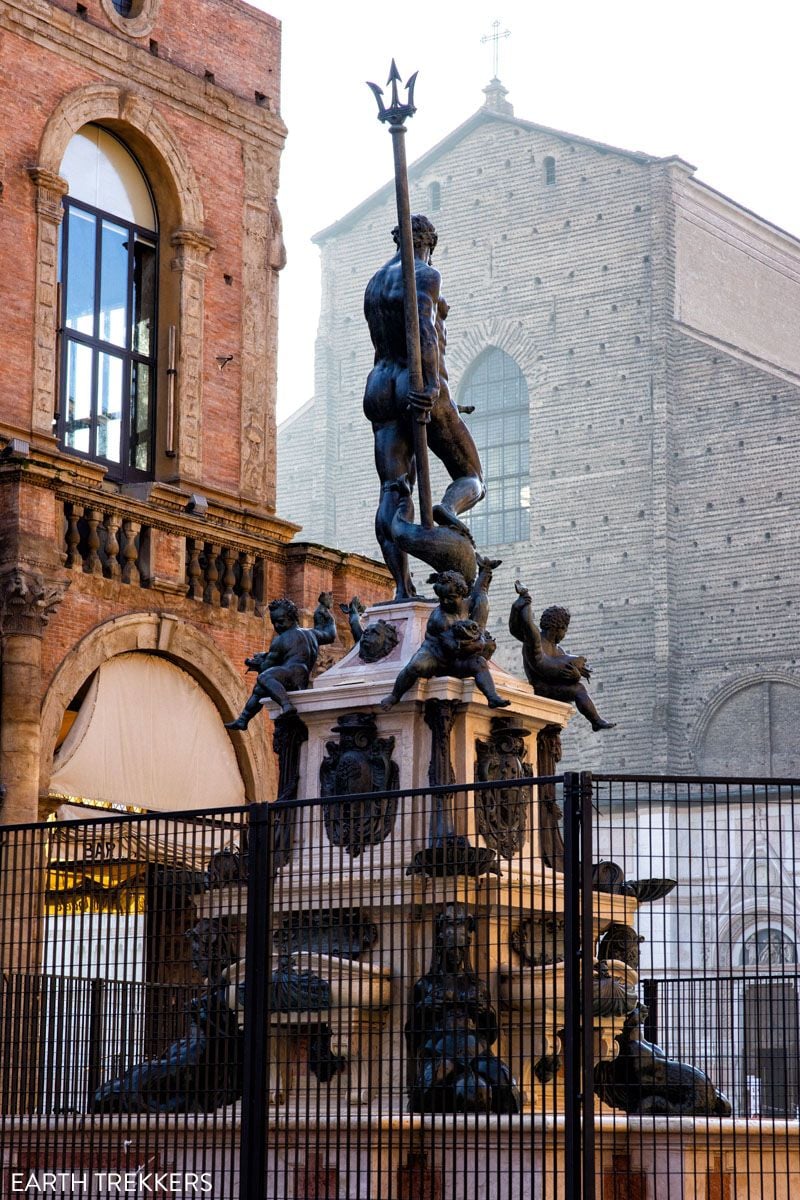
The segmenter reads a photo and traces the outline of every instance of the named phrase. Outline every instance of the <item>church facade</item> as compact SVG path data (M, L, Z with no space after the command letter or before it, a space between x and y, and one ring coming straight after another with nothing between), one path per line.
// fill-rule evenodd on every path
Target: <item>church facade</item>
M797 502L800 359L795 332L800 311L800 242L699 181L689 163L615 148L516 118L503 85L493 80L482 108L410 167L412 209L432 218L440 238L434 257L451 310L447 322L449 384L481 451L488 494L469 519L479 547L504 561L493 586L492 624L501 665L519 671L518 648L505 630L515 577L528 585L538 609L562 603L573 613L566 648L586 654L595 670L590 686L602 715L619 727L597 735L576 718L566 739L564 757L591 769L761 775L790 775L798 765L791 732L800 714L796 542L790 518ZM363 288L377 266L393 254L394 192L389 184L314 238L320 248L323 282L314 397L278 429L279 501L303 526L303 537L373 555L377 488L371 458L371 433L360 406L373 352L362 313ZM445 482L433 463L435 501Z
M358 591L368 600L385 595L385 572L364 558L292 543L297 526L275 514L275 402L278 275L285 261L276 196L285 128L280 116L280 23L239 0L196 0L189 16L175 0L9 0L0 11L0 33L8 66L3 87L2 222L4 352L0 366L0 627L2 651L0 766L3 822L34 821L68 798L140 808L190 809L274 798L276 778L268 721L258 721L246 736L224 730L251 690L243 659L269 642L268 601L289 594L307 623L322 590L342 601Z

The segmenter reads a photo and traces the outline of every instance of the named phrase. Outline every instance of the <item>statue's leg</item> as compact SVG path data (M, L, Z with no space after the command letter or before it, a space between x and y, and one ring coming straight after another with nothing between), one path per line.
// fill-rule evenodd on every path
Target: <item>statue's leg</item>
M380 707L386 710L394 706L419 678L430 678L434 676L441 665L438 661L425 647L421 647L404 668L398 673L391 693L380 702Z
M485 496L485 488L479 455L469 430L459 415L453 402L448 398L446 402L435 406L428 432L428 442L431 450L440 458L452 481L448 486L441 501L434 509L434 517L437 523L456 528L469 535L469 529L457 518L460 514L469 510Z
M394 485L405 477L413 484L413 465L411 448L407 434L398 422L389 422L375 428L375 461L381 483L381 494L375 521L376 536L385 562L393 577L396 587L395 600L406 599L416 594L410 575L408 555L396 545L392 532L392 521L399 505L407 499Z
M251 694L238 717L234 720L225 724L225 727L232 730L246 730L250 722L261 710L261 700L264 694L260 686L259 682L257 682Z
M475 681L478 688L487 699L489 706L493 708L497 708L509 706L512 701L502 699L497 692L495 687L493 678L487 664L484 659L477 660L484 665L475 672Z
M271 668L258 676L258 686L261 692L261 698L258 703L262 705L269 699L279 706L283 714L296 712L295 707L289 698L285 684L296 685L292 671L283 671L279 668Z
M574 700L577 709L591 724L594 731L598 731L615 727L615 723L605 721L600 715L594 703L585 688L582 684L576 690Z

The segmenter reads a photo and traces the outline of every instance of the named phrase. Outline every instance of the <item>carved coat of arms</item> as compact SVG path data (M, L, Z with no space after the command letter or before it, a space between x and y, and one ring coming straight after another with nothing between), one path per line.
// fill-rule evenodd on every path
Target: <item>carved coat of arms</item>
M530 789L516 786L502 787L503 782L532 776L532 767L524 758L529 731L514 725L512 718L496 717L492 722L488 741L476 740L476 779L483 782L498 782L498 787L475 791L477 829L489 846L502 857L508 860L521 850L525 840L531 797Z
M343 799L322 806L325 831L331 844L343 847L353 858L370 846L380 844L390 833L394 825L397 809L397 798L386 798L383 793L397 789L399 785L399 768L392 759L395 737L379 738L374 715L365 713L347 713L332 730L339 735L339 742L329 741L326 745L327 753L320 767L320 793L323 798L376 793L374 800L350 801Z

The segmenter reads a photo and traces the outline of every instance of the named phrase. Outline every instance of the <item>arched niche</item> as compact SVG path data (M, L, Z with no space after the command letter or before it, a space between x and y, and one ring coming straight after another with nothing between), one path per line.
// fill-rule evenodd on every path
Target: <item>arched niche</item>
M724 688L712 701L696 733L694 755L699 773L720 776L775 777L796 775L800 766L800 752L797 748L796 731L800 722L800 685L790 677L764 674L736 681Z
M196 627L170 614L143 612L121 616L96 627L73 648L58 668L44 698L41 721L40 796L47 797L53 760L66 710L101 664L116 656L138 651L160 655L186 672L198 682L216 708L222 723L237 716L248 694L246 684L214 642ZM269 745L269 726L266 720L253 722L246 736L238 735L231 739L247 802L268 801L277 794L277 777L274 758Z

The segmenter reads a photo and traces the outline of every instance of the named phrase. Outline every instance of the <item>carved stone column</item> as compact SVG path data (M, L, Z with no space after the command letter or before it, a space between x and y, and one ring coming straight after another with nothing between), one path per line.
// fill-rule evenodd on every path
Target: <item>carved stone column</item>
M180 229L171 236L171 243L176 252L170 266L179 274L179 343L176 385L176 473L181 481L199 482L202 477L202 404L204 284L208 255L214 248L214 241L198 230Z
M38 816L40 744L41 663L41 640L48 621L66 591L68 580L47 580L39 571L23 565L5 565L0 570L0 652L2 657L0 672L0 780L7 790L0 819L4 823L36 821Z
M555 784L544 784L539 786L539 819L538 826L539 852L543 862L552 869L564 873L564 844L560 824L562 812L556 801ZM561 726L549 724L540 730L537 736L537 775L545 777L555 775L561 758Z
M54 581L30 566L6 561L0 568L0 779L5 791L0 823L11 824L38 820L40 751L41 643L45 626L68 586L68 580ZM17 844L19 849L7 857L4 890L11 901L0 959L0 966L9 989L9 1000L3 1007L0 1037L8 1052L0 1066L0 1101L6 1113L30 1112L36 1097L39 1051L40 993L28 989L28 977L39 973L41 966L40 888L44 863L43 841L34 835Z
M53 420L56 407L58 300L57 278L58 270L58 230L63 217L62 197L68 192L68 182L61 177L41 167L29 169L29 175L36 189L37 234L36 243L36 281L34 327L34 366L31 427L33 435L52 439L54 435Z
M275 449L276 431L275 417L276 387L278 274L286 262L280 213L274 195L277 186L268 157L259 151L246 149L244 159L244 192L242 283L247 302L242 310L241 391L241 444L240 483L242 495L274 512L276 483Z

